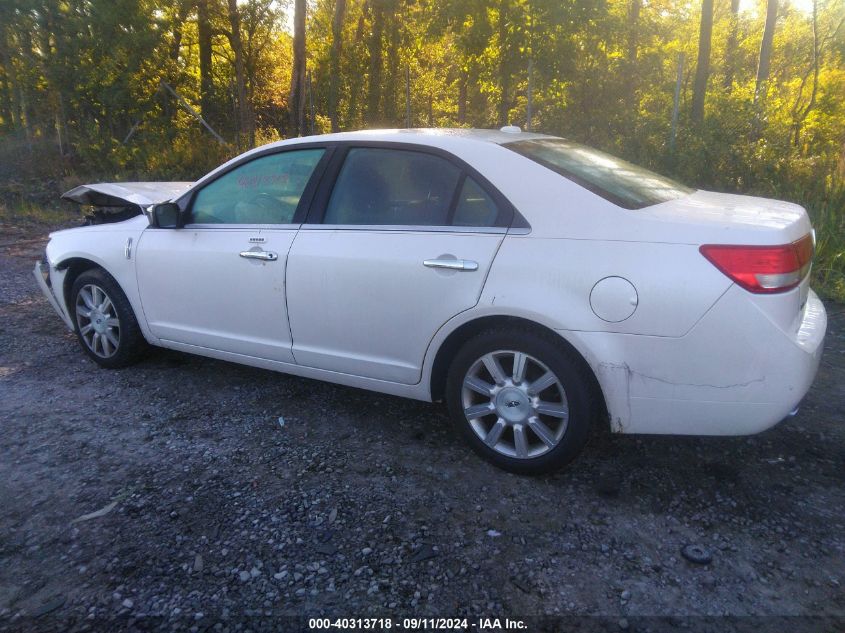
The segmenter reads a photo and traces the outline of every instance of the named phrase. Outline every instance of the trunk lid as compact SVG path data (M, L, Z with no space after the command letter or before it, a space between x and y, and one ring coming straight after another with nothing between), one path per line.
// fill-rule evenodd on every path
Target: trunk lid
M670 222L677 228L689 227L684 242L702 244L711 243L773 246L795 242L810 233L812 229L807 213L800 205L782 201L751 196L718 193L699 190L687 196L636 211L655 220Z

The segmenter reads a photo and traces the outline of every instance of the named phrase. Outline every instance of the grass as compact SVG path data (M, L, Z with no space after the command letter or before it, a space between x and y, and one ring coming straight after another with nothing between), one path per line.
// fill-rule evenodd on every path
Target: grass
M837 188L829 189L809 198L805 205L816 232L816 250L813 267L813 286L821 296L845 304L845 184Z
M81 213L77 210L71 210L58 206L37 204L37 203L21 199L12 203L0 201L0 224L17 225L45 225L49 226L60 225L76 220L81 220Z

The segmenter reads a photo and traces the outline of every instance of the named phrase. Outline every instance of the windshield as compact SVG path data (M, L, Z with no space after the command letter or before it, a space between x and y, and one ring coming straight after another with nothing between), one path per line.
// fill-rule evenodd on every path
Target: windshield
M693 192L693 190L673 180L608 154L581 144L558 138L550 138L510 142L504 146L544 166L577 183L598 195L626 209L638 209L685 196Z

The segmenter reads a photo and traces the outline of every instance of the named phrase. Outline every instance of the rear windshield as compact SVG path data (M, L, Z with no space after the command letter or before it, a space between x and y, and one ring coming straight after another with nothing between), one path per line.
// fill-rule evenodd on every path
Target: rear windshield
M694 190L670 179L603 152L564 139L550 138L519 141L508 143L504 146L554 171L608 200L627 209L638 209L686 196Z

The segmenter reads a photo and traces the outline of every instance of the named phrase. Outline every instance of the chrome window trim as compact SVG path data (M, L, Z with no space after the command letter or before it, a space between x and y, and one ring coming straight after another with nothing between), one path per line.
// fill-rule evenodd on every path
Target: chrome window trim
M384 232L423 232L446 233L472 233L495 234L504 234L508 232L508 227L477 227L455 226L409 225L360 225L338 224L302 224L301 230L359 231Z
M275 230L298 230L302 224L241 224L219 223L198 223L196 224L190 224L183 226L180 230L227 230L250 231Z

